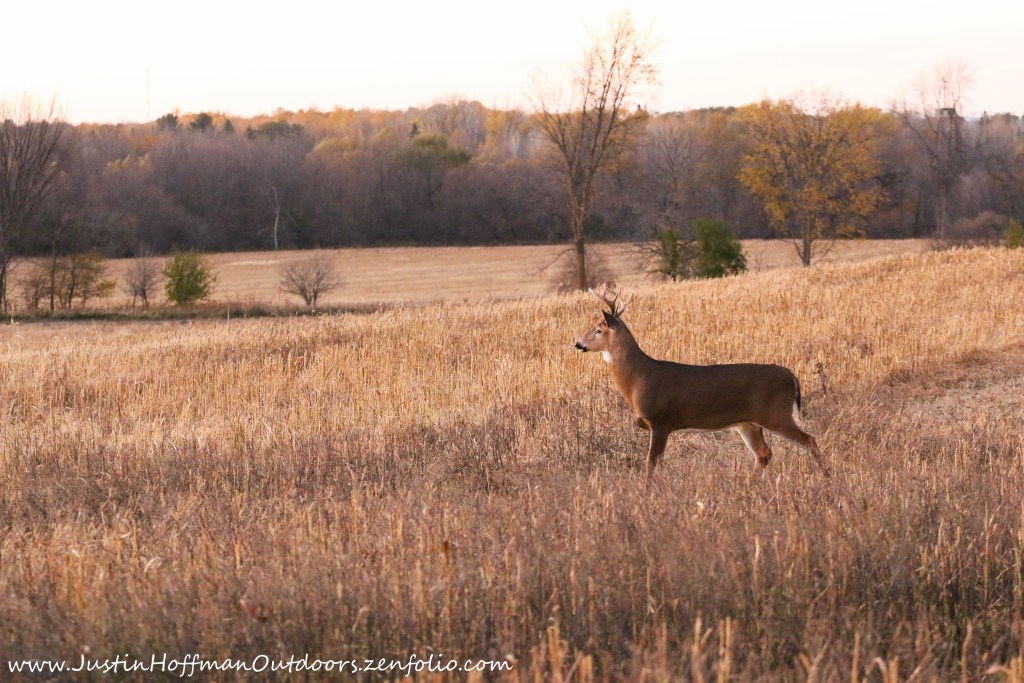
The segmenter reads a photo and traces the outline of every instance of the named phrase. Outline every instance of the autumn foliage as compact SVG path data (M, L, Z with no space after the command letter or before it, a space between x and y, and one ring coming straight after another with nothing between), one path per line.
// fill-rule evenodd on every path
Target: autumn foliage
M941 235L947 243L974 242L978 217L991 214L1001 225L1024 218L1024 127L1019 116L1002 113L968 121L951 105L940 115L907 107L894 113L870 109L831 95L766 102L745 107L661 113L643 108L639 92L656 77L644 35L625 22L587 53L575 81L582 98L563 102L541 99L537 111L489 108L478 102L451 99L403 111L286 111L245 119L219 113L169 114L149 123L69 126L54 110L23 108L10 114L0 137L0 167L40 170L0 200L0 304L10 303L9 271L20 259L94 252L110 257L195 249L203 252L393 244L573 243L577 279L589 280L579 249L588 241L649 241L668 228L685 241L698 220L724 221L742 238L790 237L806 263L834 236L912 237ZM592 85L611 86L612 99L595 99Z
M882 135L891 122L882 112L848 104L827 93L810 102L799 99L761 102L742 112L754 147L742 160L738 177L751 191L763 206L778 235L793 239L804 265L811 264L815 243L821 240L862 235L868 218L879 208L885 198L884 189L875 181L881 164L876 151Z

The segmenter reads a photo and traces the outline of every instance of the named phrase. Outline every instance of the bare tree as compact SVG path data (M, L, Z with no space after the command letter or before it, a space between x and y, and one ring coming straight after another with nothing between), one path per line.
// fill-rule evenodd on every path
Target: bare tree
M27 234L34 219L42 207L58 190L64 173L66 142L70 137L69 129L53 102L45 106L39 106L27 97L13 104L0 101L0 306L7 310L8 271L11 263Z
M467 101L459 97L451 95L439 100L421 112L419 121L422 125L422 132L428 135L439 135L449 140L455 146L464 148L473 155L486 142L487 130L487 111L481 103L476 101Z
M316 306L320 296L336 289L342 285L342 281L337 272L330 253L323 251L315 251L311 255L300 260L290 262L281 269L280 287L285 293L299 295L307 306Z
M927 156L932 172L937 202L935 221L935 236L941 240L946 237L952 222L951 213L952 199L957 180L964 171L966 157L963 139L963 106L967 93L974 83L971 69L961 60L949 60L939 64L929 73L921 74L912 85L913 94L909 98L905 96L898 106L898 113L904 125L912 132Z
M52 271L49 263L37 261L30 261L28 273L19 278L19 284L23 300L28 310L38 310L42 301L52 290Z
M284 124L276 128L266 129L267 123L260 127L265 133L257 132L254 142L258 147L255 155L251 158L259 179L253 181L265 198L258 202L260 216L259 223L270 222L265 230L270 232L272 249L279 250L283 232L288 224L295 222L291 212L300 193L303 160L312 148L311 140L300 126Z
M607 34L595 36L574 70L568 92L560 88L552 88L540 78L534 80L533 97L543 137L550 143L568 202L569 223L576 263L577 286L583 289L588 281L586 269L586 232L595 192L595 179L599 173L614 164L629 141L629 135L636 123L644 119L635 101L645 88L658 84L658 70L651 60L654 42L649 32L641 34L636 29L629 13L624 11L614 16Z
M124 288L125 292L131 295L133 307L140 299L144 308L149 308L149 297L156 291L161 271L161 265L155 257L151 249L144 247L141 251L140 257L135 259L129 266L124 275L125 284Z
M979 136L980 166L991 181L993 188L993 204L999 207L999 211L1013 218L1024 218L1024 147L1019 141L1024 140L1024 124L1019 117L1009 114L1004 114L991 117L983 117L979 123Z
M641 144L637 146L636 155L642 171L640 186L642 234L647 238L652 233L658 234L667 228L683 235L686 231L685 225L697 217L688 203L687 193L695 183L694 175L697 162L701 161L705 155L698 126L687 120L687 114L677 113L653 118L647 123Z
M279 246L279 231L282 211L282 207L279 193L276 186L267 180L267 196L271 203L274 217L271 230L272 234L273 250L278 250Z

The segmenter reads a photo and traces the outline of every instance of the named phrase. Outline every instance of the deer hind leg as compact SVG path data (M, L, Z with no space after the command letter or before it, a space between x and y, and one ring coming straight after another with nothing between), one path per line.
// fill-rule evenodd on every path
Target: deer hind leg
M749 451L754 455L758 464L762 469L767 466L772 458L772 453L770 448L765 440L762 427L756 424L747 422L735 426L735 430L739 433Z
M829 468L824 461L823 455L818 446L814 437L801 429L796 423L791 421L787 424L774 425L768 429L773 432L802 447L809 451L815 460L822 469L826 476L830 476L830 472Z
M669 434L668 430L652 428L646 470L646 484L649 489L652 482L655 468L666 447Z

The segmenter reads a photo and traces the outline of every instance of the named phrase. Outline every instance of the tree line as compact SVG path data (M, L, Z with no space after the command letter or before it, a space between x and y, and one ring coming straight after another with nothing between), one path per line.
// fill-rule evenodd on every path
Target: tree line
M628 122L628 133L588 179L585 212L566 200L566 172L550 134L561 120L520 110L489 108L475 101L452 100L403 111L350 110L281 112L245 120L215 113L169 114L151 123L71 126L54 109L27 102L0 103L0 292L13 259L90 252L119 257L181 250L221 251L393 244L464 244L570 242L585 230L588 240L652 240L668 228L686 237L698 220L722 221L742 238L785 236L797 241L842 235L989 239L1024 214L1024 121L1011 113L964 119L957 101L930 101L924 86L920 103L882 110L861 107L828 94L734 107L663 113L616 109L616 123Z

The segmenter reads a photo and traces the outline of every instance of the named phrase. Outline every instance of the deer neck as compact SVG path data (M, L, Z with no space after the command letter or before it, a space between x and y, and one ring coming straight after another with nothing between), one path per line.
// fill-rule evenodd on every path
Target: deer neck
M608 363L611 373L616 384L622 393L628 395L633 385L646 371L651 359L639 346L631 334L627 330L619 339L613 350L602 352L603 359Z

